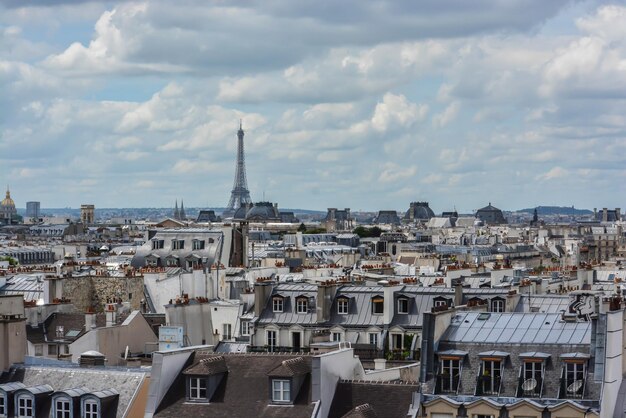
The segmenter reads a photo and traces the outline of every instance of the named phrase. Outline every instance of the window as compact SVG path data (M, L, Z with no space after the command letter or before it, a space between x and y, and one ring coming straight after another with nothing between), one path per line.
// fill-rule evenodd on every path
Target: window
M163 249L164 247L164 240L152 240L152 249L154 250L159 249Z
M184 240L179 240L175 239L173 240L172 241L172 250L179 250L184 249Z
M35 356L43 356L43 345L41 344L36 344L35 347Z
M448 301L446 300L436 300L435 299L434 304L435 307L448 306Z
M566 365L566 388L566 396L572 396L570 397L580 396L584 385L585 373L585 364L581 363L568 362Z
M379 296L372 298L372 313L375 314L383 314L384 310L384 298L382 297Z
M48 344L48 355L57 355L57 346L54 344Z
M190 387L189 398L192 400L206 400L207 395L206 391L206 378L192 377L190 379Z
M272 402L291 402L290 393L290 380L285 380L273 379L272 382Z
M268 347L270 351L274 351L276 349L277 345L277 332L273 330L270 330L266 331L266 344Z
M541 390L543 374L543 362L539 361L525 361L523 364L523 375L522 390L524 395L528 396L539 395Z
M505 312L505 301L501 299L492 299L491 302L491 311L494 312Z
M203 240L194 239L192 242L192 250L203 250L205 247L205 241Z
M336 342L340 342L341 340L341 333L339 332L331 332L331 341Z
M407 314L408 312L408 308L409 300L405 298L399 298L397 301L397 309L399 314Z
M377 347L378 347L378 333L369 333L369 344L373 345Z
M98 403L94 400L88 400L84 402L84 415L83 413L84 418L99 418L99 412Z
M460 359L445 358L441 360L441 372L440 377L441 387L441 392L451 392L455 393L457 390L459 381L460 373Z
M349 299L345 298L338 298L337 301L337 310L338 314L348 314L348 307Z
M273 312L283 312L283 310L284 302L282 297L274 297L273 300Z
M26 418L30 418L34 417L34 411L33 398L27 395L23 395L18 398L18 406L17 417L22 418L22 417Z
M66 398L58 398L54 403L54 411L53 418L71 418L71 405L70 401Z
M493 415L474 414L472 417L475 418L494 418Z
M223 324L223 339L227 340L231 339L232 335L231 328L231 324Z
M391 339L391 349L394 350L401 350L403 349L404 341L403 334L399 333L392 333L391 335L390 333Z
M6 416L8 411L7 412L6 398L2 395L0 395L0 416Z
M249 336L250 334L250 322L248 321L242 321L241 324L241 335L244 336Z
M307 298L302 297L296 299L296 310L298 314L306 314L308 311L308 302Z
M498 395L500 386L501 374L501 360L483 360L482 365L482 390L483 394L493 394Z
M56 329L56 338L63 338L64 336L64 327L62 326L57 326Z

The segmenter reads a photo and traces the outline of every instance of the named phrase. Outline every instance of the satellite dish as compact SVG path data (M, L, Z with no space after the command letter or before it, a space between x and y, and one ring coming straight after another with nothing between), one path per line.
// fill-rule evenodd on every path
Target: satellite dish
M524 392L528 392L532 391L536 388L537 384L537 383L536 379L532 378L525 380L522 385L522 388Z
M583 380L575 380L573 383L568 386L567 391L568 393L572 393L572 394L576 393L582 388L583 384Z

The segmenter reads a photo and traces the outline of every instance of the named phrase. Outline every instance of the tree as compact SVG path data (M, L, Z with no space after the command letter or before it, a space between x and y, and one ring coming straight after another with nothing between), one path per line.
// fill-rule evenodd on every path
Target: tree
M301 223L298 228L298 231L301 232L305 232L307 228L306 227L304 223Z

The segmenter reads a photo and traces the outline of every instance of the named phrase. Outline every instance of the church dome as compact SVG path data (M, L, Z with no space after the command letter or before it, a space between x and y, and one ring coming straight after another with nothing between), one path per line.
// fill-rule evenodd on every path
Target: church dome
M280 220L280 216L276 207L272 203L268 202L260 202L255 204L247 213L245 217L246 220L265 221L271 221Z
M406 213L404 219L407 220L416 220L427 221L436 215L429 206L428 202L411 202L409 210Z
M7 208L15 208L15 204L13 200L10 195L10 191L7 189L5 198L0 204L0 206Z

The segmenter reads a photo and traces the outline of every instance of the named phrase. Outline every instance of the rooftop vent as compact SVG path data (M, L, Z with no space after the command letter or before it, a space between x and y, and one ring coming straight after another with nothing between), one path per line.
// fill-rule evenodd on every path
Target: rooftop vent
M82 353L79 359L79 365L82 367L87 367L104 366L106 361L105 357L103 354L93 350Z

